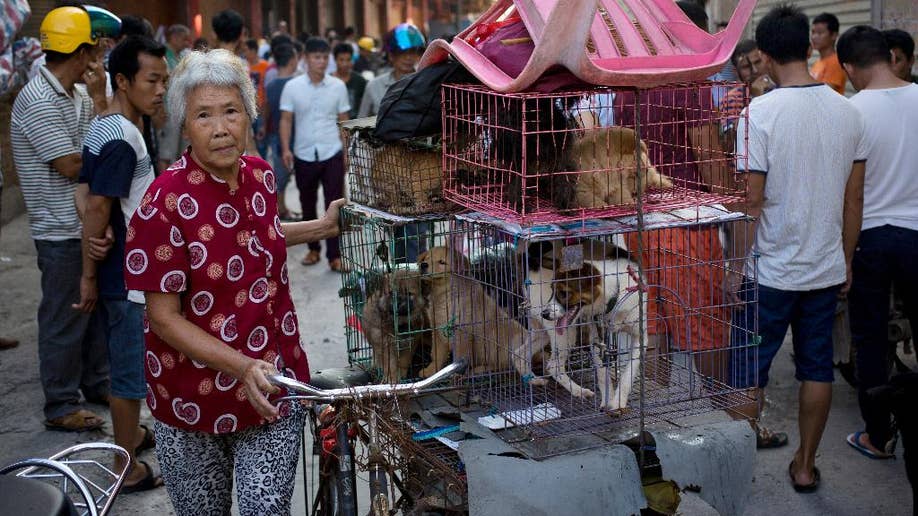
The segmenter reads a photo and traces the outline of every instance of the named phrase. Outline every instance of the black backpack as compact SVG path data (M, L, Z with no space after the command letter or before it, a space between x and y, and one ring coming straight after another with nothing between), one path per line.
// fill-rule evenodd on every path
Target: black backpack
M442 133L441 108L441 84L476 83L480 82L458 62L452 59L445 62L429 66L415 73L403 77L389 88L380 103L378 111L374 136L385 142L391 142L406 138L434 136Z

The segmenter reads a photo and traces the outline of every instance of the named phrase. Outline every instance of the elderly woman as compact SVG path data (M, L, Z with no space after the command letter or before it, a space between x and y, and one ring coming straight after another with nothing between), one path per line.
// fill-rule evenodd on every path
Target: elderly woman
M147 311L146 348L147 402L155 420L156 449L165 482L177 515L229 514L234 474L240 514L288 514L304 415L300 405L274 407L267 397L278 392L265 378L276 370L304 381L309 379L308 361L299 341L298 324L289 289L286 246L337 236L338 209L344 200L334 202L321 220L282 224L276 212L276 176L264 160L243 155L249 126L256 115L256 96L244 62L225 50L191 52L174 70L165 101L171 123L177 123L191 147L150 186L127 231L126 277L127 288L146 291Z

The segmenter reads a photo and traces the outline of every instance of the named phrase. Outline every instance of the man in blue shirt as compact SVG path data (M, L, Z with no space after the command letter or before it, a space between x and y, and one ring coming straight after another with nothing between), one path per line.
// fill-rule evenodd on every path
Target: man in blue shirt
M272 53L277 69L277 76L266 85L266 106L263 116L264 120L265 142L270 155L270 161L277 179L278 216L283 220L291 220L292 216L286 206L284 193L290 178L291 171L283 163L283 154L280 146L279 125L281 116L280 111L280 100L284 87L294 76L297 66L296 51L292 44L285 43L273 48Z

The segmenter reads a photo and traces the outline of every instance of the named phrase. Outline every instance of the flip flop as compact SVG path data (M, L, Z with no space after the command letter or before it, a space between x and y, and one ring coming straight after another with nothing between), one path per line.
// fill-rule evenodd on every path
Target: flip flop
M153 432L145 425L140 424L140 428L144 430L144 436L141 442L135 449L135 457L145 450L153 449L155 446L155 438Z
M43 422L46 429L56 431L81 432L100 429L105 424L105 420L101 418L92 412L85 409L81 409L69 414Z
M301 262L305 266L309 266L314 265L320 261L321 257L319 251L310 250L304 257Z
M127 494L151 490L163 486L164 482L161 475L154 475L152 469L148 463L144 461L137 461L146 468L147 474L138 482L136 484L130 485L123 484L120 492L123 494Z
M865 432L859 431L848 435L846 438L846 442L853 448L866 457L876 460L886 460L895 458L894 454L877 453L864 446L860 442L860 438Z
M813 480L811 483L804 485L796 483L793 473L794 460L789 464L788 471L793 489L799 493L810 493L814 492L818 489L821 479L820 470L814 466Z
M345 268L340 258L336 258L330 262L329 266L332 271L342 273L346 273L350 271Z

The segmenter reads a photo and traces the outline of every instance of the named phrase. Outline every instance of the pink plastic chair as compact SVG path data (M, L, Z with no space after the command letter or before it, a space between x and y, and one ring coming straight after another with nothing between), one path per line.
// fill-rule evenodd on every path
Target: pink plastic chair
M432 42L420 61L420 67L444 61L450 53L486 85L497 92L516 92L528 89L550 68L560 64L581 80L595 85L649 87L678 82L702 80L719 71L730 57L755 6L755 0L740 0L728 26L713 36L695 26L672 0L499 0L474 23L455 37L452 43L439 39ZM489 36L494 26L518 13L536 47L519 76L510 77L477 49L476 44Z

